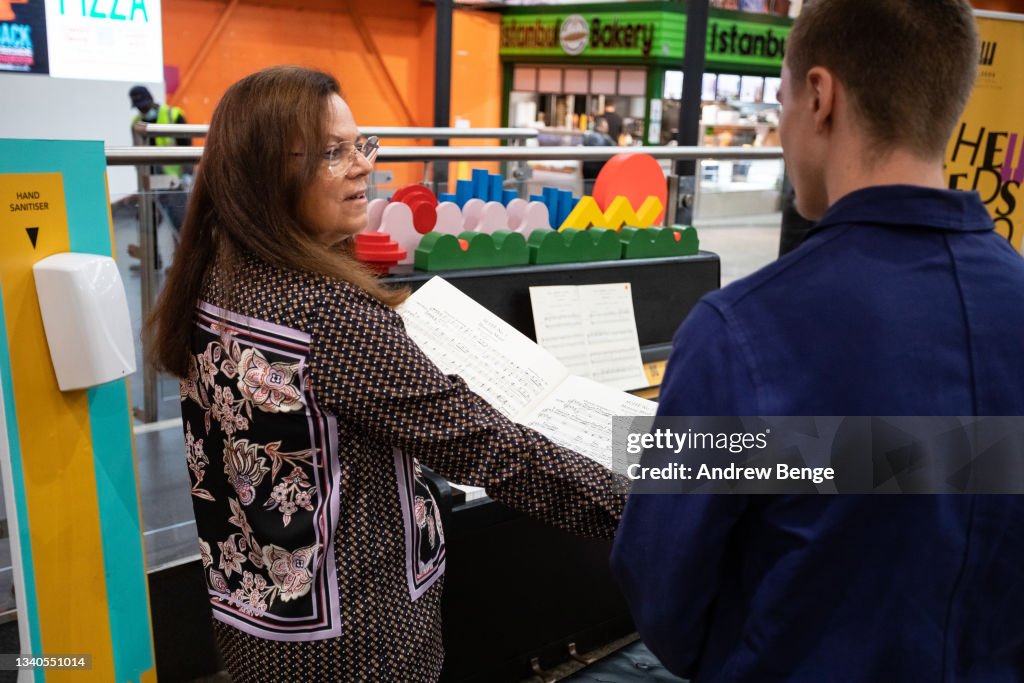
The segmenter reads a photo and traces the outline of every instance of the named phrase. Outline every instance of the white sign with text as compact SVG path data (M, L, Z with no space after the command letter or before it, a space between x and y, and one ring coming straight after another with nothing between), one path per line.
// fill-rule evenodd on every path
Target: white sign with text
M50 72L52 77L142 82L160 82L164 81L161 15L161 0L46 0L47 35Z

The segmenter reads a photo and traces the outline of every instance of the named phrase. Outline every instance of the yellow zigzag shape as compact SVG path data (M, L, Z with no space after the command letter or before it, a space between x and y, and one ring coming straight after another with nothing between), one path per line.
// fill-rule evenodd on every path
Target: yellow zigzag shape
M583 196L560 227L559 231L570 229L584 230L590 227L604 228L618 231L624 226L643 228L650 228L664 207L656 196L649 196L635 213L628 199L623 196L617 196L603 213L592 196Z

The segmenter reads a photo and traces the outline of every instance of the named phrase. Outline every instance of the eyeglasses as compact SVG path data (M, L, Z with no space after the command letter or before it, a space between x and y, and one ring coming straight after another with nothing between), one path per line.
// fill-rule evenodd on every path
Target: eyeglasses
M380 149L380 142L378 136L371 136L361 141L355 142L341 142L331 146L320 155L327 162L328 168L334 176L345 175L362 155L372 165ZM304 156L303 153L293 152L291 156Z

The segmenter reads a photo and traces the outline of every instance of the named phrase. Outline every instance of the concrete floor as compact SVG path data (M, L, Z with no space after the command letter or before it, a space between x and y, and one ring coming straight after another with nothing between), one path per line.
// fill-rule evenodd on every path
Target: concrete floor
M700 249L718 254L721 261L723 287L736 280L752 273L775 260L778 255L781 213L769 213L733 218L722 218L699 220L695 224L700 241Z

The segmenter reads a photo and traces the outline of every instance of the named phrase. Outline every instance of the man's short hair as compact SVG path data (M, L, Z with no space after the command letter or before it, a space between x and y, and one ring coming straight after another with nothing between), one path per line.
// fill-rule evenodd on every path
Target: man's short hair
M808 70L818 65L829 69L844 85L873 145L881 151L898 146L928 158L941 155L968 98L976 76L980 46L975 21L968 0L814 0L805 4L787 42L786 60L795 91L801 89Z

